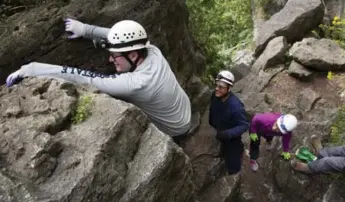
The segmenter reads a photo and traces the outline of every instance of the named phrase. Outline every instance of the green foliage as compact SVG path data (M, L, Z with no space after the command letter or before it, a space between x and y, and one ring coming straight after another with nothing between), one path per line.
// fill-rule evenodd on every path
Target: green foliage
M206 63L207 63L205 75L206 81L213 81L214 76L218 73L218 71L231 63L231 56L233 52L248 46L252 39L252 34L253 28L251 16L251 11L250 0L187 0L187 5L190 12L190 24L192 32L197 41L201 46L203 48L206 55Z
M88 118L91 114L91 108L93 103L92 101L92 97L89 95L85 95L81 97L80 97L78 101L77 105L72 115L72 124L77 124L82 122Z
M345 20L344 18L340 18L336 16L335 16L331 24L331 25L320 24L319 27L323 32L325 36L325 37L331 39L335 41L343 48L345 48Z
M324 146L327 147L340 146L345 145L345 105L344 105L340 107L337 113L337 115L333 124L331 127L331 130L330 137L327 142ZM331 173L328 177L332 180L344 181L345 179L345 174L343 173Z
M341 145L345 145L345 141L344 137L345 133L345 105L343 105L343 106L339 108L336 119L331 128L330 140L328 141L333 145L337 146Z

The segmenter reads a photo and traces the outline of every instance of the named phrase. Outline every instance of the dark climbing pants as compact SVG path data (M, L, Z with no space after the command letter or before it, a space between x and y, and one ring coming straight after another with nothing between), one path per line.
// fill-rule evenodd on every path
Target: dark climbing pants
M260 145L261 137L265 138L267 142L271 142L273 140L273 136L265 136L257 134L258 136L258 140L254 141L251 140L250 143L250 159L255 160L257 160L259 156L259 149Z
M315 161L309 163L308 166L312 173L322 173L341 172L345 172L345 146L340 146L336 147L332 147L326 148L321 149L318 155L318 159Z
M228 173L230 175L238 173L241 169L242 163L242 157L244 149L244 147L241 138L237 138L227 141L221 141L221 156L224 158Z

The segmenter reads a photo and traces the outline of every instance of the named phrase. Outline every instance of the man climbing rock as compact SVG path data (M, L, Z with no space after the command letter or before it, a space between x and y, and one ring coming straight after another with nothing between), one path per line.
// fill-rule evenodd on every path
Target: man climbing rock
M281 155L282 155L285 160L289 160L291 156L289 150L289 146L292 135L292 132L296 127L298 123L297 118L293 115L289 114L271 113L259 113L254 116L251 122L249 131L250 137L250 166L253 171L257 171L259 166L258 165L257 160L259 156L259 149L261 138L262 136L266 141L267 146L266 149L271 151L273 144L272 146L272 141L274 136L281 136L282 138L283 151Z
M338 172L345 172L345 146L341 146L333 147L323 148L320 138L319 138L315 135L314 134L311 138L311 143L314 149L318 159L314 161L307 163L297 162L299 161L293 160L291 161L291 165L294 170L308 174L316 174Z
M246 113L243 103L231 92L234 82L234 77L232 73L228 71L220 71L217 76L215 81L216 85L215 91L212 95L209 116L209 124L217 130L217 138L221 143L221 153L222 157L224 157L227 168L229 174L234 174L239 172L241 168L243 149L244 151L241 135L248 129L249 125L249 121L247 120Z
M37 76L62 79L71 82L81 84L89 84L110 95L129 102L137 106L143 110L154 124L163 132L171 136L179 136L187 133L191 124L191 108L190 101L187 95L179 84L167 61L159 49L155 46L150 44L146 31L139 23L129 20L118 21L111 29L85 24L72 19L65 19L65 31L72 33L69 37L71 39L82 37L91 39L102 47L107 49L110 53L109 61L113 63L118 73L110 76L88 71L73 67L63 66L34 62L24 65L17 71L8 76L6 81L7 86L11 86L25 77Z

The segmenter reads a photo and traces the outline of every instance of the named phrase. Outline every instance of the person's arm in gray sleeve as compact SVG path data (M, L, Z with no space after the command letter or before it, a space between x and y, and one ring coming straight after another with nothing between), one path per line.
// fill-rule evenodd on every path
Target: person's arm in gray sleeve
M110 29L108 28L95 26L93 25L84 24L85 26L84 28L85 32L83 36L85 38L96 40L99 39L107 39L107 35Z
M85 24L79 21L69 18L68 18L64 20L65 26L65 31L71 33L71 35L67 37L70 39L72 39L82 37L94 40L104 39L105 40L107 39L107 35L110 29L108 28L95 26L93 25Z
M133 88L132 77L130 74L124 74L104 75L90 71L81 69L79 68L63 66L41 63L33 62L29 64L22 66L19 73L21 77L27 77L32 76L53 78L62 79L69 82L73 83L82 84L88 84L93 86L97 88L101 91L105 93L109 94L113 96L129 96Z

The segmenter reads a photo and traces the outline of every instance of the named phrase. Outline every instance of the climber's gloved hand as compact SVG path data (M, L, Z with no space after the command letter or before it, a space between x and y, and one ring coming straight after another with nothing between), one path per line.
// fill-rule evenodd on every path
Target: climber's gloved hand
M281 154L284 159L285 160L289 160L291 158L291 154L288 152L282 152Z
M258 137L256 133L253 133L249 135L252 142L253 141L254 142L258 140Z
M24 74L23 74L21 69L18 70L12 73L7 77L6 82L6 86L8 87L13 86L13 85L22 81L24 77Z
M85 32L85 25L79 21L70 18L66 18L65 20L64 18L65 27L65 31L68 32L69 32L73 35L68 36L68 39L73 39L78 38L84 36Z

